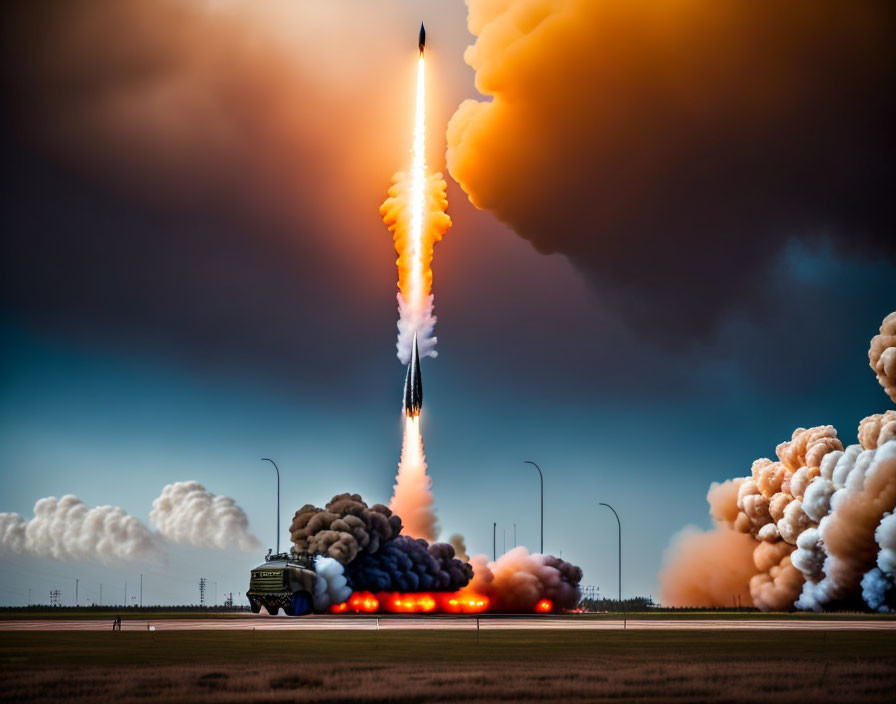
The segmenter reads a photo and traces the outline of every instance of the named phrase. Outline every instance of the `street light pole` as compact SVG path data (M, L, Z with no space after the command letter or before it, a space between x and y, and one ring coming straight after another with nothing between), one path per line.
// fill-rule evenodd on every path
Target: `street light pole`
M599 505L603 505L610 509L616 517L618 528L618 590L620 605L622 604L621 589L621 522L615 509L607 503L600 502Z
M543 541L544 526L543 515L543 476L542 471L536 463L531 461L523 462L534 466L538 471L540 479L540 494L541 498L540 503L540 516L541 522L540 545L540 552L544 554Z
M261 458L261 461L268 461L274 466L277 476L277 494L276 535L276 553L279 554L280 523L280 480L279 469L276 463L272 459L266 458Z
M493 522L493 561L496 561L496 522Z

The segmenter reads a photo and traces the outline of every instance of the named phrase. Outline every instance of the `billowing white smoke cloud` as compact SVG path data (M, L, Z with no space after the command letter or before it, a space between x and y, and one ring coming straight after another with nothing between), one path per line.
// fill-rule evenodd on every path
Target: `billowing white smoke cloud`
M333 558L318 555L315 559L315 579L313 601L315 610L320 612L324 611L332 604L338 604L346 601L353 591L348 587L343 565Z
M196 481L170 483L164 487L161 495L153 501L153 508L150 514L150 521L164 538L176 543L208 548L250 550L260 548L260 543L256 537L248 532L248 519L244 511L231 498L221 495L214 495Z
M861 596L872 609L886 610L896 605L896 522L887 515L896 509L896 410L863 418L858 429L859 443L844 448L832 426L795 430L791 440L776 447L777 461L764 458L754 461L750 476L713 486L708 496L718 532L730 528L753 538L753 562L748 588L754 605L764 610L797 608L819 610L830 606L856 604ZM692 565L707 563L726 571L726 589L731 590L744 580L743 563L730 561L733 554L722 534L718 539L678 543L672 559L660 576L672 604L690 604L693 594L705 600L706 575ZM886 318L869 351L871 365L889 394L895 366L891 359L896 339L896 313Z
M0 513L0 552L64 560L90 560L104 563L135 560L162 560L164 553L158 540L139 519L128 514L120 507L106 506L90 507L75 495L65 495L60 499L49 497L38 500L34 508L34 518L28 522L16 513Z

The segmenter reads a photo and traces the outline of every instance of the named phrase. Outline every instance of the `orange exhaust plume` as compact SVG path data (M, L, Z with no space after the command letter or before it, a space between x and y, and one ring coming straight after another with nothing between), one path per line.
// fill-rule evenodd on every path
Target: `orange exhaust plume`
M405 416L404 434L401 454L396 481L389 507L396 514L402 517L404 534L417 538L423 538L431 542L435 540L438 534L438 526L436 517L432 507L434 500L431 490L431 479L428 477L419 416Z
M413 337L416 332L420 353L424 356L436 356L435 348L436 338L432 335L436 319L433 313L432 278L431 264L434 246L451 226L451 221L447 213L446 183L441 173L428 173L425 158L425 83L424 60L422 55L418 59L417 91L411 171L395 173L387 198L379 209L384 222L392 233L397 253L398 279L399 332L397 346L398 357L404 365L410 361Z

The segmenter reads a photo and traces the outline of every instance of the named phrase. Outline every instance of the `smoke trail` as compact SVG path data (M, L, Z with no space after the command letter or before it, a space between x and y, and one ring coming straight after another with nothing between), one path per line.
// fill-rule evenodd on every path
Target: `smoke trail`
M397 351L401 363L406 364L410 361L413 337L416 332L420 353L424 356L436 357L434 330L436 319L433 313L432 274L431 265L434 246L451 226L451 221L447 213L446 183L441 173L428 174L425 159L425 83L424 60L422 54L418 62L416 106L411 169L409 173L399 172L395 174L387 198L379 209L384 222L392 233L398 257L398 303L399 313Z
M338 560L320 555L314 559L315 571L315 579L313 601L315 610L320 612L324 611L332 604L338 604L346 601L351 594L351 589L347 584L343 566Z
M164 560L164 552L157 539L139 519L126 513L122 508L109 506L90 507L76 496L66 495L59 499L49 497L38 500L34 507L34 518L27 522L17 513L0 513L0 552L19 554L62 560L90 560L106 563L117 561L150 560Z
M437 538L439 529L436 517L432 507L434 500L431 489L432 481L428 477L419 417L406 416L401 454L396 480L389 506L392 511L402 516L405 534L431 541Z
M795 430L791 439L776 447L777 461L764 458L754 461L750 476L713 486L707 498L717 524L715 532L670 547L668 563L660 574L667 603L694 605L693 594L716 603L702 591L710 576L726 582L728 590L748 584L753 604L763 610L797 608L818 610L836 605L852 606L862 597L872 609L888 609L894 600L893 550L896 526L887 516L896 508L896 410L863 418L858 428L859 443L844 448L832 425ZM872 340L869 356L873 370L887 372L887 350L893 349L886 335L896 318L891 313L881 327L881 333ZM752 548L752 569L734 556L732 529L748 537ZM880 381L887 390L888 377Z
M872 339L869 351L869 362L877 377L880 384L891 399L896 403L896 310L885 318L880 327L880 334Z
M222 495L214 495L196 481L175 482L165 486L160 496L154 500L150 520L157 528L161 535L172 542L207 548L250 550L260 547L258 539L248 532L248 519L243 509L238 506L233 499Z
M581 597L579 586L582 576L580 568L557 557L535 553L531 555L525 547L519 546L507 552L496 561L489 561L485 555L474 556L471 561L473 568L473 578L468 588L472 592L487 596L490 602L490 610L513 612L533 612L541 600L550 600L550 610L575 608Z

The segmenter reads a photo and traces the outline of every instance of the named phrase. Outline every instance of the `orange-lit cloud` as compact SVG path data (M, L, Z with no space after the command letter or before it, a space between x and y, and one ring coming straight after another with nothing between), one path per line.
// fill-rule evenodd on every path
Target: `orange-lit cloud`
M464 57L476 72L476 86L486 99L464 101L448 126L448 169L477 207L489 210L540 251L565 253L598 285L608 301L634 320L675 336L709 329L730 306L756 298L760 276L789 237L834 237L854 250L873 242L895 256L888 176L893 155L890 125L895 120L891 32L896 11L890 3L825 0L725 1L712 0L597 2L591 0L468 0L470 30L477 38Z

